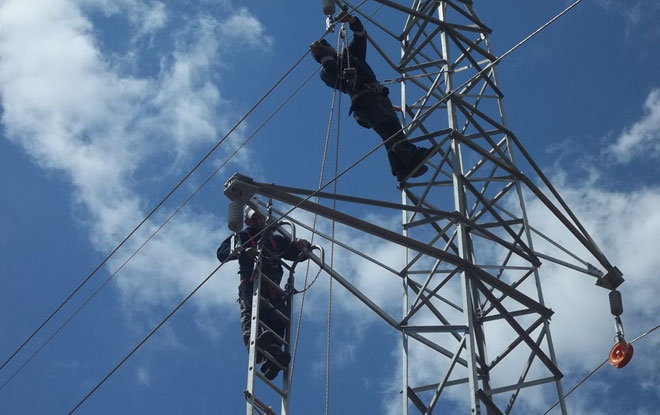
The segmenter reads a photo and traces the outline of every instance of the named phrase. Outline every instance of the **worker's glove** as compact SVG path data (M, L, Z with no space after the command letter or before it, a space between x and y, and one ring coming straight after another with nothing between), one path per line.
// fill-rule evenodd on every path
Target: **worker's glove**
M356 18L352 15L346 10L343 10L335 19L335 21L343 23L349 23L349 24L354 22Z
M319 41L315 41L310 45L310 49L313 56L317 62L321 63L323 58L327 56L332 56L336 54L334 49L324 38Z

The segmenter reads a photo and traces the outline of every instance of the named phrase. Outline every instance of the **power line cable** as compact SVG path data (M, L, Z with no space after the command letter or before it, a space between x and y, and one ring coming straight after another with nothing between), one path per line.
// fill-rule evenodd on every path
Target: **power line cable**
M609 359L606 359L602 362L586 376L581 380L571 389L562 397L562 400L566 398L574 391L585 382L592 376L603 366L607 363ZM630 342L631 344L644 337L656 330L660 327L660 325L658 325L648 330L634 339ZM543 415L546 415L560 403L560 399L547 410L545 411Z
M96 296L142 249L148 243L204 188L236 155L239 151L255 137L257 133L261 131L269 121L291 101L319 70L317 69L266 119L248 138L244 140L238 148L201 184L197 188L152 234L105 280L101 286L90 295L74 313L55 330L52 335L33 352L30 356L0 387L0 391L47 345L95 296Z
M215 151L243 122L283 81L303 60L310 52L308 49L285 73L238 121L198 162L152 210L138 224L97 266L50 314L5 361L0 367L0 372L25 346L69 301L106 263L142 226L178 189Z
M173 309L155 328L150 331L148 335L143 338L110 372L96 385L88 392L85 396L67 415L71 415L109 378L155 333L163 325L211 278L226 262L231 259L228 258L214 269L200 284Z

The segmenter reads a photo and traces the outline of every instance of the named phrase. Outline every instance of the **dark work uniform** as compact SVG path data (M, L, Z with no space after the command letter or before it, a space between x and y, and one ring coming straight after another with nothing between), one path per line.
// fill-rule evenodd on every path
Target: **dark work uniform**
M261 270L267 277L279 286L283 275L283 269L280 259L295 260L301 253L289 239L279 234L273 235L265 233L258 236L251 242L246 242L259 233L257 229L249 227L237 234L241 245L247 243L244 248L259 246L261 237L266 238L263 245L264 249ZM249 341L251 328L250 323L252 307L254 261L243 252L238 256L240 281L238 289L238 300L240 312L240 318L243 340L247 348ZM279 318L267 305L262 305L260 312L260 320L281 337L285 336L286 323ZM284 312L287 299L282 296L263 280L261 288L262 296L268 299L273 306ZM217 251L217 258L221 261L227 260L232 252L231 236L222 242Z
M373 71L366 61L367 36L362 24L356 16L355 21L348 26L354 33L353 39L349 45L347 52L345 48L338 57L325 51L313 57L322 64L321 79L329 86L351 95L351 111L358 124L366 128L373 128L384 141L395 136L384 144L388 152L388 158L393 175L400 176L407 173L419 163L427 153L427 149L419 148L407 141L398 118L388 97L389 92L387 88L379 84ZM350 67L355 69L355 79L344 79L343 74L344 69Z

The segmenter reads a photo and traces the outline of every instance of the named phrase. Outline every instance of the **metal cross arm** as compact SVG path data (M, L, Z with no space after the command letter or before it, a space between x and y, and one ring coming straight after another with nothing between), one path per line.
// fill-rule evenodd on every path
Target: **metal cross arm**
M456 255L449 253L420 241L410 238L368 222L312 202L301 198L289 193L276 185L256 182L252 179L243 175L235 174L225 185L225 195L232 200L247 200L255 193L281 201L370 234L451 264L469 273L473 277L498 290L510 298L531 309L545 318L550 318L553 311L526 295L466 260ZM309 191L310 195L315 192Z

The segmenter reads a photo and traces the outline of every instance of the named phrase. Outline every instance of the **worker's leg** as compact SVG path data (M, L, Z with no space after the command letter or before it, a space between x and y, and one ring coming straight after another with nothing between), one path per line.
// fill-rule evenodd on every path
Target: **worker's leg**
M370 127L374 129L385 143L392 173L393 175L398 176L405 174L416 166L417 162L426 154L426 149L421 149L409 142L402 131L402 127L389 99L386 96L374 94L363 97L354 107L355 113L355 117L361 125Z

